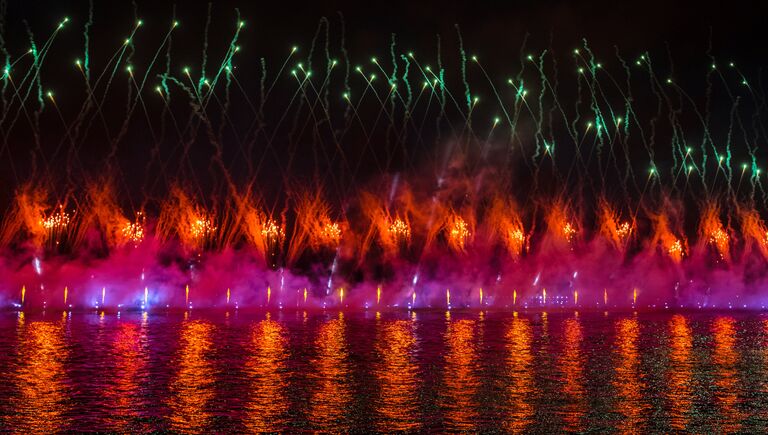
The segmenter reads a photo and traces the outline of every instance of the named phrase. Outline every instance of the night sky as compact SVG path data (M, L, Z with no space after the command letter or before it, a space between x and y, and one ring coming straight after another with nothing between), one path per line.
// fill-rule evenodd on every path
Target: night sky
M320 179L341 197L340 187L405 170L418 173L438 160L436 151L446 139L446 133L432 121L436 113L426 113L421 145L408 138L395 147L389 134L373 134L387 123L376 118L380 108L372 98L360 106L360 122L373 138L365 139L361 130L352 128L345 137L350 142L370 141L370 148L379 152L379 157L344 146L343 152L357 170L343 170L341 153L326 158L322 170L309 155L331 145L320 128L297 135L295 129L310 116L295 105L285 106L298 87L287 72L301 62L322 71L329 58L339 59L341 68L349 68L352 95L362 89L353 67L361 64L368 73L376 71L369 59L377 55L386 71L392 69L390 48L393 42L400 75L405 66L399 57L413 51L423 65L437 63L438 46L448 88L462 95L460 33L467 56L477 54L490 77L499 83L519 73L526 54L538 55L547 49L548 72L562 81L558 92L565 105L572 105L576 92L565 71L575 68L571 49L587 45L611 73L622 73L614 54L619 53L630 63L643 52L654 58L654 71L660 78L673 77L698 104L706 99L707 71L712 56L723 65L734 60L756 88L760 86L765 48L760 43L760 25L766 11L764 6L691 2L504 2L503 6L470 2L416 2L412 4L349 2L312 2L310 6L288 3L236 2L196 3L134 2L94 2L89 25L89 2L9 2L3 6L2 51L12 63L29 47L30 31L40 48L63 16L70 19L48 50L26 109L33 122L13 103L12 89L6 85L4 97L17 121L11 130L8 117L3 124L2 202L7 204L17 186L32 179L45 179L59 195L77 190L78 186L108 173L133 203L161 197L173 181L197 185L204 195L222 192L226 171L240 185L259 179L262 189L279 196L285 184L268 180ZM188 85L181 69L189 66L196 81L206 56L210 75L224 55L235 31L238 13L246 25L237 42L243 52L232 59L242 91L234 92L221 135L225 170L212 167L208 135L201 129L185 152L183 141L169 133L171 120L154 91L165 71ZM241 153L243 138L232 134L230 125L243 136L256 119L248 105L258 100L262 57L267 67L267 87L294 44L301 49L288 61L258 122L270 129L288 112L268 156ZM84 28L88 27L92 84L139 19L144 23L121 58L99 112L92 107L82 130L72 127L89 92L73 60L86 58ZM143 104L135 101L135 90L124 71L130 65L142 76L174 19L180 23L147 78ZM345 78L339 72L323 88L336 105L328 109L332 120L350 120L345 104L337 104L345 89ZM189 118L189 96L171 85L173 114L182 126ZM636 92L633 103L646 119L653 114L652 91L647 87ZM468 65L468 84L485 99L492 92L476 67ZM711 130L727 135L730 100L721 113L709 119ZM475 132L477 138L485 137L488 120L499 114L498 108L479 107L475 116L486 124ZM53 91L61 117L42 94L45 107L37 113L34 97L38 91ZM31 69L28 58L13 67L14 80ZM208 109L215 131L223 119L218 106ZM658 129L658 142L669 142L671 132ZM675 164L661 153L655 163L662 167ZM257 172L245 163L248 159L262 162ZM159 157L153 164L145 163L154 149ZM119 144L113 153L108 143L119 136ZM549 133L555 138L565 133L554 126ZM387 157L389 165L377 165L374 160ZM757 111L747 106L745 120ZM680 118L696 116L688 108ZM631 151L640 147L635 141L629 141ZM126 115L131 104L136 104L130 117ZM216 94L224 99L223 85Z

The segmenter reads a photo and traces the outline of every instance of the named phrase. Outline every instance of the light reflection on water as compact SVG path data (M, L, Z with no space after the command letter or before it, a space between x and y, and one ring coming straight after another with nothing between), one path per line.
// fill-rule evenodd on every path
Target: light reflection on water
M672 429L681 431L685 429L689 421L692 404L693 383L693 349L692 332L687 320L683 315L676 314L668 321L671 339L669 344L670 360L668 372L668 382L669 386L667 394L670 405L670 425Z
M638 344L640 333L640 326L636 317L618 319L616 326L616 362L614 386L617 391L617 412L623 417L620 421L620 432L641 432L648 420L647 415L649 407L644 398L644 391L646 387L644 380L644 375L640 370L640 351Z
M476 373L478 366L477 351L473 340L478 322L468 319L452 320L450 316L446 316L447 326L445 334L446 347L445 364L443 371L442 407L444 411L444 421L447 429L458 431L469 431L475 428L478 418L478 410L475 398L479 384L478 374Z
M505 334L506 342L506 355L507 369L506 374L508 385L506 393L509 403L509 411L505 419L505 429L517 433L525 431L532 421L534 413L533 401L535 397L533 370L533 357L531 349L532 332L529 320L516 315L509 321L509 326Z
M11 400L14 414L9 427L21 428L25 431L43 433L56 431L66 426L66 414L70 407L69 394L65 369L68 349L64 337L64 319L57 321L27 321L20 315L18 323L18 352L17 369L12 375L9 381L15 385L19 394Z
M736 321L731 317L720 316L715 319L712 325L712 329L714 341L713 361L716 367L715 378L715 401L722 417L722 428L727 432L734 432L740 430L740 422L743 418L738 407L737 385L739 384L738 374L736 366L738 359L738 354L736 350Z
M562 410L564 429L570 432L577 432L583 429L582 420L586 411L584 380L584 361L581 349L582 335L582 329L579 318L575 316L564 320L562 337L563 346L558 359L558 365L563 373L563 393L564 405Z
M240 313L230 312L122 314L119 320L115 314L0 313L0 431L35 432L90 430L105 432L143 432L155 429L189 432L399 432L498 431L515 433L600 431L614 427L623 432L765 432L768 412L767 317L756 313L547 313L447 312L317 313Z
M117 326L112 342L111 356L114 361L114 369L107 379L111 379L111 388L105 388L104 393L111 410L116 415L114 430L119 431L126 431L130 429L129 425L130 421L140 416L138 410L143 408L144 399L140 384L146 373L146 335L147 321L145 317L140 323L128 322L120 322Z
M174 364L176 371L175 375L169 387L171 394L169 402L171 429L198 432L204 432L208 427L211 412L209 406L214 397L215 373L209 357L213 344L213 324L208 321L200 320L188 320L183 322L179 334L180 345Z
M346 324L344 314L339 313L337 318L325 322L320 326L315 342L317 355L312 366L314 370L311 376L313 380L309 386L311 393L309 416L310 423L316 430L336 432L350 430L350 419L348 413L348 408L352 399L349 354L346 338Z
M251 393L246 412L246 425L249 430L256 432L272 432L280 430L287 424L288 400L286 395L287 381L286 377L288 353L286 334L283 325L269 318L254 325L251 332L252 342L251 353L246 363L246 372L250 377L249 388Z
M375 408L378 413L377 420L377 429L385 432L402 431L411 431L419 428L418 404L417 391L419 385L418 369L415 363L415 355L416 341L413 322L409 320L391 320L382 322L377 326L376 345L377 362L373 369L379 388L379 396L375 402Z

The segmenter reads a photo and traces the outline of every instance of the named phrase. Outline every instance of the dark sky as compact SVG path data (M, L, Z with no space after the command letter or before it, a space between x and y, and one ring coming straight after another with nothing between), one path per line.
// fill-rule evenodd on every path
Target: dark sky
M526 50L537 54L545 48L564 58L584 37L598 56L609 58L617 46L629 60L646 51L659 60L661 72L674 68L674 78L701 84L708 61L707 52L710 39L716 59L737 62L743 73L758 77L767 52L762 40L768 7L742 2L604 1L590 2L548 1L479 2L475 1L351 2L315 1L303 6L300 2L224 1L212 3L186 1L139 1L95 1L91 41L93 64L103 64L132 29L137 16L146 24L135 37L137 49L133 62L145 66L174 17L181 23L173 38L173 71L183 64L199 69L206 19L210 7L209 55L213 58L221 54L232 35L237 7L248 25L239 42L247 54L237 59L243 81L258 74L260 57L267 58L272 72L293 44L308 48L323 16L330 20L331 39L340 40L343 16L346 44L350 57L359 63L374 55L387 59L392 33L396 33L399 52L414 51L421 58L434 61L438 34L441 38L444 61L448 63L457 59L459 44L455 25L459 25L467 54L478 54L491 75L508 75L519 69L520 48L528 34ZM88 1L11 1L4 4L4 47L14 59L28 48L27 25L40 43L63 16L71 18L67 30L57 38L42 75L45 86L54 89L67 122L75 116L79 106L67 94L84 93L75 84L82 81L72 66L74 58L83 58L83 27L88 18ZM8 154L23 167L28 154L15 129L7 144ZM142 166L148 153L122 148L120 156L127 172ZM118 130L124 102L109 99L103 108L107 116L114 114L113 133ZM127 141L131 145L147 141L146 128L132 128ZM100 144L98 136L85 139L82 150L96 149ZM42 134L51 133L50 143L59 141L63 132L43 126ZM233 105L235 122L246 107L241 100ZM21 176L10 177L4 166L3 184L12 186ZM193 164L208 163L209 154L192 155ZM704 86L693 86L692 97L702 97ZM44 125L59 122L48 109ZM253 90L259 85L257 79L243 85ZM156 101L147 103L150 111L158 109ZM84 165L98 164L83 156ZM121 93L126 89L124 78L120 81ZM44 153L51 153L50 145L46 143ZM338 55L338 44L330 48ZM279 95L288 99L290 91Z
M551 37L567 44L584 37L596 45L610 46L615 44L627 50L654 49L668 42L679 56L689 48L705 46L711 29L716 48L738 56L751 53L760 46L760 34L768 8L763 2L625 1L599 1L587 2L542 0L485 2L457 1L372 2L349 1L345 2L318 1L306 2L217 1L212 3L213 22L221 28L237 7L253 29L249 35L256 47L267 48L310 36L323 15L332 19L340 12L345 16L349 40L365 52L388 43L390 33L397 33L404 43L416 47L432 45L436 33L449 38L454 32L454 24L460 25L467 44L491 55L518 48L522 34L529 33L538 41L545 42ZM187 27L197 29L206 16L208 3L191 1L178 2L150 1L120 2L95 1L95 34L106 37L120 29L127 30L135 9L147 23L169 20L175 7L178 19ZM74 25L82 24L87 15L88 1L9 1L7 7L6 21L12 30L24 18L35 28L43 29L63 16L71 16Z

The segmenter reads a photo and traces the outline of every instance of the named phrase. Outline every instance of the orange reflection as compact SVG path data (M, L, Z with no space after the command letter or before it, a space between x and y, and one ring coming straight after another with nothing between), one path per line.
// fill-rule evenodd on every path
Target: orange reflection
M535 393L533 375L533 355L531 351L531 345L532 335L531 326L527 319L518 318L515 313L506 335L507 347L507 356L508 374L510 382L507 388L507 394L510 404L510 411L504 424L505 430L515 433L525 432L527 428L533 421L533 406L532 401Z
M191 432L200 432L204 431L210 417L207 407L214 396L214 387L215 381L213 368L208 360L209 353L211 349L213 327L208 321L194 320L186 320L183 324L180 334L180 347L177 353L175 363L178 368L176 375L170 385L171 429L176 431Z
M395 432L412 431L418 429L420 423L417 414L417 400L416 396L417 382L417 368L412 356L416 344L413 322L404 320L383 323L377 329L376 349L379 359L374 369L374 374L378 380L380 395L376 405L380 417L378 429L384 432Z
M737 406L738 399L737 392L738 380L736 367L738 356L735 347L736 342L735 331L735 320L730 317L719 317L714 320L712 325L714 342L713 359L716 371L714 384L717 388L714 394L716 403L720 409L721 417L721 425L720 429L726 432L737 432L740 428L740 423L743 417Z
M67 421L65 415L70 408L64 367L68 354L64 338L64 324L41 321L34 321L24 325L23 316L19 322L18 371L13 382L18 388L20 394L12 400L15 412L11 419L14 423L10 426L21 432L34 433L49 433L65 430Z
M567 399L563 412L564 428L567 432L576 432L584 430L582 420L586 411L584 381L584 365L583 356L581 351L582 329L579 319L575 318L569 318L564 321L563 341L563 348L558 363L564 377L563 392Z
M650 407L644 400L642 391L645 386L641 378L640 367L640 358L638 348L638 341L640 333L639 323L636 318L624 318L617 321L616 345L618 350L614 386L617 390L618 396L617 410L624 418L620 426L620 432L642 432L642 427L645 422L644 416Z
M125 426L130 423L130 419L138 416L136 409L141 396L138 383L138 379L145 369L146 358L145 347L146 333L141 326L134 323L122 323L118 325L113 345L113 356L115 363L115 367L111 381L112 387L105 389L104 393L111 405L111 409L115 416L114 422L119 425L116 429L124 431L129 428Z
M448 349L445 357L443 402L445 423L447 429L451 431L472 431L475 427L475 423L479 416L475 399L475 395L479 386L479 380L476 372L477 360L477 350L472 340L477 322L473 320L465 319L452 321L447 320L448 324L445 335Z
M689 421L692 403L692 382L693 378L692 343L692 332L684 316L677 314L670 319L669 323L671 338L670 345L670 369L668 377L668 398L671 407L670 414L671 427L676 430L684 431Z
M246 364L246 371L250 376L250 384L251 398L247 405L248 413L246 419L246 426L250 431L259 432L277 432L284 429L287 423L286 415L288 408L288 401L286 396L287 344L284 327L278 322L268 319L260 322L252 327L252 345L251 356Z
M351 402L352 392L350 380L349 353L346 342L345 331L345 322L343 314L339 312L339 318L328 321L320 327L315 345L318 353L314 363L316 384L312 387L313 393L310 399L309 421L320 431L341 432L350 430L347 409Z

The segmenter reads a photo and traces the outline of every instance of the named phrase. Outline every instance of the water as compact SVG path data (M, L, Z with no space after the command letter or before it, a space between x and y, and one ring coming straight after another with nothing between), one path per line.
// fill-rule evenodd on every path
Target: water
M766 432L768 423L768 316L756 313L594 313L422 312L308 313L292 311L265 313L195 311L191 313L71 313L0 313L0 428L28 432L84 429L117 432L160 430L195 432L226 431L534 431L581 431L617 429L623 431Z

